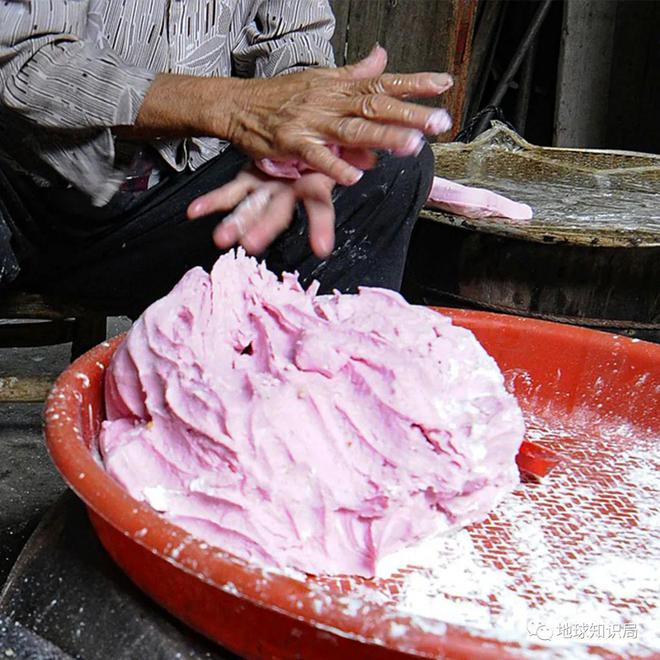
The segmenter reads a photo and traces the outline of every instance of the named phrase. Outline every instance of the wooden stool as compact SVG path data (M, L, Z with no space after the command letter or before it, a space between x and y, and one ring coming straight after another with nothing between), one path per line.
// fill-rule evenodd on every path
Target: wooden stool
M71 359L73 360L106 338L106 316L74 304L61 304L37 294L13 292L0 293L0 320L18 320L18 323L0 324L0 348L20 348L44 346L72 342ZM0 402L38 402L44 400L57 374L52 374L35 377L23 377L5 374L0 377Z

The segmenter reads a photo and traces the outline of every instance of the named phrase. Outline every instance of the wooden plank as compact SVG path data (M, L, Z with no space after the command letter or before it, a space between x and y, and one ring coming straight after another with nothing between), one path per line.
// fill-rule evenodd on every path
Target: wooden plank
M593 247L623 248L627 247L660 248L660 155L608 150L583 150L542 147L531 144L497 121L496 126L467 144L433 145L437 173L459 182L496 191L518 201L530 204L534 212L534 221L521 223L499 218L470 219L427 209L421 214L436 221L509 237L516 236L528 241L546 243L563 243Z
M502 26L503 11L505 6L502 0L491 0L487 2L482 2L481 15L478 23L475 27L474 36L472 43L472 51L469 63L466 85L467 95L470 101L470 108L465 107L464 120L476 114L481 108L481 101L486 85Z
M0 377L0 403L12 402L31 403L44 401L57 377L55 374L33 377L26 377L6 376Z
M455 0L455 10L454 14L455 26L448 32L452 38L448 42L448 47L451 57L448 68L454 77L455 84L448 94L446 106L454 119L454 127L453 131L444 136L441 141L448 142L458 133L463 122L465 104L467 95L467 83L477 5L477 0Z
M335 54L335 59L337 66L343 66L346 62L346 48L348 36L348 19L350 7L350 0L333 0L331 4L336 23L335 32L332 41Z
M447 107L454 118L457 130L462 117L470 49L477 0L351 0L348 14L346 60L349 64L365 56L377 42L387 49L389 56L388 71L405 73L420 71L448 71L454 76L455 86L450 92L436 99L424 101L429 104Z
M610 89L610 75L613 57L614 37L617 3L609 0L566 0L561 41L556 103L554 142L556 146L591 148L603 147L607 145L608 98Z
M388 70L394 71L393 65L398 65L395 52L390 52L391 41L388 37L384 22L389 17L389 2L385 0L371 0L367 1L351 0L348 21L348 41L346 53L347 63L353 63L366 56L377 42L388 50L389 58Z

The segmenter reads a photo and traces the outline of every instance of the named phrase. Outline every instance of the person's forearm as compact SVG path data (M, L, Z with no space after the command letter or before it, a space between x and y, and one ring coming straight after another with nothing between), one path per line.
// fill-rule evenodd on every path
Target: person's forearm
M429 73L411 74L384 74L387 53L377 46L369 56L357 64L337 69L316 69L269 79L203 78L166 74L158 75L148 90L134 122L128 127L119 127L114 131L119 137L132 138L209 136L226 140L255 159L267 158L299 160L343 185L353 185L364 172L333 152L332 146L363 149L388 149L399 155L417 154L423 146L423 134L435 134L447 130L451 124L447 112L410 103L407 98L438 96L452 85L451 77L446 74Z
M159 74L150 87L140 108L134 126L119 126L114 129L116 135L124 139L146 139L160 137L172 137L211 136L229 139L229 128L235 105L233 99L243 80L232 78L211 78L172 74Z

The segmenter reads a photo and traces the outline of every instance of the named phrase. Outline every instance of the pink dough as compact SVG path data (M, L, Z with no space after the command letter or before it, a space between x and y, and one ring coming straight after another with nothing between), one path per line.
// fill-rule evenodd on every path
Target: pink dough
M533 216L533 211L529 205L513 201L502 195L485 189L466 186L437 176L433 180L432 188L427 201L427 206L440 209L453 214L470 218L500 217L520 221L530 220ZM278 161L267 159L255 161L256 166L268 175L276 178L293 179L299 179L304 172L309 170L308 166L302 161ZM339 153L338 149L334 147L334 153Z
M261 159L254 162L258 168L270 176L275 178L294 179L299 179L305 171L309 169L306 164L300 161L279 161L268 159Z
M506 390L500 369L469 331L452 325L450 319L423 307L409 305L397 292L364 287L357 295L317 295L315 284L305 291L293 274L284 274L282 281L253 259L233 252L221 256L210 275L198 267L188 272L171 293L148 308L119 347L107 372L105 395L107 414L99 440L104 467L135 499L147 501L168 520L218 548L248 560L320 574L350 574L372 577L379 559L436 534L481 519L519 482L515 458L525 430L517 400Z
M457 215L473 218L499 217L522 221L530 220L533 215L532 209L529 205L516 202L509 199L504 196L485 189L470 187L435 176L427 206L435 207Z
M298 160L274 160L265 158L254 161L257 168L272 177L286 179L299 179L304 172L313 171L304 161ZM342 152L336 145L329 145L328 148L333 154L338 155Z

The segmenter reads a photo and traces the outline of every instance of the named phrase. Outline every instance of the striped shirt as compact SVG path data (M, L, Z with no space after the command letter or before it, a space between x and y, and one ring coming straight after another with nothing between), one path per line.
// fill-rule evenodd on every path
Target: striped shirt
M335 26L328 0L0 0L0 160L16 171L30 175L39 185L71 184L89 195L95 205L105 205L120 187L128 171L120 156L126 145L113 136L112 127L133 125L149 86L157 74L165 72L201 76L270 77L312 66L331 66L334 62L330 40ZM196 168L222 151L228 143L212 138L152 140L165 163L177 171Z

